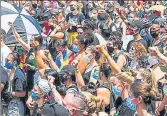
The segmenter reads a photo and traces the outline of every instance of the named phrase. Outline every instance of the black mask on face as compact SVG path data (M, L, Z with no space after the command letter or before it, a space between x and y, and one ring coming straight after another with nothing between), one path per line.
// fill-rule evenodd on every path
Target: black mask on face
M35 10L37 8L37 4L32 4L32 6Z
M107 46L107 51L108 49L109 54L112 54L114 50L115 49L111 46Z
M153 38L157 38L159 34L159 32L157 31L150 31L150 33Z
M77 10L73 7L70 7L71 12L72 11L73 11Z
M53 30L56 28L52 25L50 25L50 29Z

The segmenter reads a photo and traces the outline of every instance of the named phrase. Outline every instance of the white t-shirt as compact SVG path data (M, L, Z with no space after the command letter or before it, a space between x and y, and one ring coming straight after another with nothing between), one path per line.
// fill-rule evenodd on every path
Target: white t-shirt
M1 47L1 64L4 68L5 64L5 60L9 54L9 53L13 52L9 49L9 47L5 45L6 46Z
M98 38L100 45L106 45L107 42L106 41L99 33L94 33L94 35Z

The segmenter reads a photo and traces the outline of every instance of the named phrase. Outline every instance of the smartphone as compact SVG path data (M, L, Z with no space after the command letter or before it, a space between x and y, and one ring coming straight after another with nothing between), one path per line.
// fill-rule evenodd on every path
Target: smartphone
M162 72L167 72L167 66L159 66Z

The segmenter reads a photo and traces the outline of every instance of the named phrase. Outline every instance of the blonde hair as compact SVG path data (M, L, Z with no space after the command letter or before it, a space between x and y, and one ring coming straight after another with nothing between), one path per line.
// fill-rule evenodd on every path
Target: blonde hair
M143 79L143 80L149 84L152 88L154 91L159 91L157 89L157 85L154 73L153 72L151 69L142 69L144 70L140 69L139 70L140 73L139 74Z
M136 73L132 72L122 72L120 73L115 75L117 79L121 81L122 83L126 83L130 85L134 82L137 75Z

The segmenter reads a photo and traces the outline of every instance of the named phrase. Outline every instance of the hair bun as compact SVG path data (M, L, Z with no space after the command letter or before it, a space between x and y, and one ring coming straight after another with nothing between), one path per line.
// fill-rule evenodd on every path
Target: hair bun
M129 70L129 72L127 74L130 76L136 77L137 76L137 72L133 70Z

